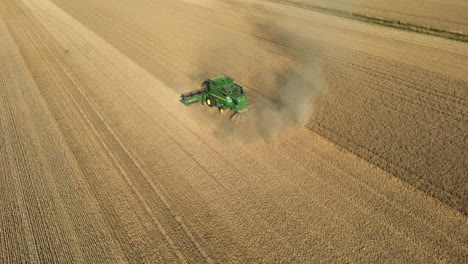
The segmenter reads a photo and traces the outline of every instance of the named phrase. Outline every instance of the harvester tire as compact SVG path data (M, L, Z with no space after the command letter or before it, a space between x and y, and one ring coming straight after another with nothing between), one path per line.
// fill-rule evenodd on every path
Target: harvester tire
M213 107L216 106L216 102L213 96L210 95L206 97L206 102L209 107Z

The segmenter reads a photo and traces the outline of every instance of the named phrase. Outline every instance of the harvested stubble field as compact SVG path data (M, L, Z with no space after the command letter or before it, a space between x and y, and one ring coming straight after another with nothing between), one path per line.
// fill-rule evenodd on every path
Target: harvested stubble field
M468 47L466 43L364 23L292 6L268 2L236 2L205 0L121 0L2 0L0 8L0 263L377 263L464 263L468 261L467 180L467 128ZM212 109L199 105L186 107L177 101L180 93L196 89L204 78L228 73L245 87L253 108L239 124L234 125Z

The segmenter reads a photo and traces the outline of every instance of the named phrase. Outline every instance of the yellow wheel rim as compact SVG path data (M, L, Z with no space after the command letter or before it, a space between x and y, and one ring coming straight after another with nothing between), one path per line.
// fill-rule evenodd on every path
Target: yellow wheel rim
M210 99L206 99L208 100L206 101L209 106L211 106L211 100Z
M224 111L224 109L220 109L220 113L223 113Z

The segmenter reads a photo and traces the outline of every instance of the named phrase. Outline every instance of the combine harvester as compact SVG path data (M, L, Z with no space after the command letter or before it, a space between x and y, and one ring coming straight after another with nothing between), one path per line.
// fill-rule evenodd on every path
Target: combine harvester
M248 111L248 107L247 98L241 86L237 84L235 84L233 79L224 75L218 77L205 80L201 85L201 89L181 94L181 102L188 106L188 105L199 102L203 104L206 103L210 107L218 107L220 114L229 109L235 112L231 117L231 118L241 113Z

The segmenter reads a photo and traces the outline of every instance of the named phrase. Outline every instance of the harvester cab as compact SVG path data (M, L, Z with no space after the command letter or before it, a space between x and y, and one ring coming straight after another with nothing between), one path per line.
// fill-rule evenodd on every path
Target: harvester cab
M188 106L188 105L199 102L203 104L205 103L210 107L217 107L221 113L229 109L237 113L242 113L248 110L247 98L242 87L234 82L232 78L223 75L218 77L205 80L201 85L201 89L181 94L181 102Z

